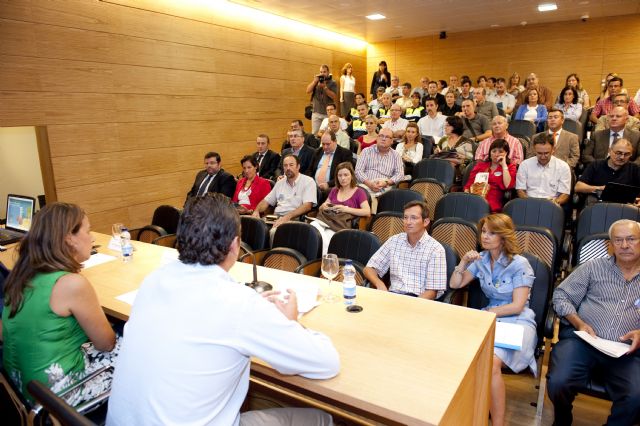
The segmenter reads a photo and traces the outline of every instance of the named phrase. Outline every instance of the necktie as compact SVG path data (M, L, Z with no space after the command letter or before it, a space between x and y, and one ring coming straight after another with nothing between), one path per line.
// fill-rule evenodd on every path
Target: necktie
M611 147L614 143L615 144L619 137L619 133L615 132L611 135L613 136L612 143L610 145Z
M259 154L257 160L259 168L261 166L261 162L264 156L264 154Z
M558 132L556 131L553 132L553 137L554 145L557 144L557 138Z
M329 168L329 162L331 154L327 154L325 153L324 155L323 162L316 176L316 180L318 184L327 183L326 175Z
M211 180L212 180L212 176L210 175L208 175L203 181L198 191L197 196L202 196L205 194Z

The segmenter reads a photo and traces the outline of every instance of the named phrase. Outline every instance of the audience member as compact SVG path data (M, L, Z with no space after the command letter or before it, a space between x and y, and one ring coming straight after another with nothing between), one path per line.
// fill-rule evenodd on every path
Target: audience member
M229 273L240 252L240 220L232 205L222 197L215 195L190 200L185 207L177 235L179 259L164 265L147 276L142 283L131 311L109 401L107 425L176 424L182 423L231 425L258 424L293 424L332 425L331 415L315 409L283 408L239 413L248 391L251 357L260 358L283 375L297 374L312 379L328 379L338 374L340 363L338 353L327 336L305 328L297 322L298 311L296 294L289 289L284 302L274 290L260 294L233 279Z
M394 140L401 139L409 122L401 117L402 111L401 107L397 103L390 107L390 119L386 121L382 124L382 129L390 129L393 133Z
M459 114L463 121L465 129L464 131L464 135L475 143L478 143L491 136L491 128L490 121L485 116L477 114L475 111L475 102L467 98L462 104L462 113Z
M91 284L81 273L82 263L90 258L93 244L89 220L84 211L78 205L63 203L52 203L47 205L34 216L31 228L19 244L17 250L18 258L4 285L4 309L2 313L4 348L4 368L14 383L29 402L34 403L26 385L32 380L37 380L51 388L55 392L61 391L96 369L113 363L118 351L116 336L108 321ZM94 397L108 390L111 375L98 377L66 399L72 406Z
M496 91L496 84L497 80L496 77L488 77L486 81L485 89L487 98L492 96L495 95Z
M524 160L524 156L522 144L519 139L513 136L508 133L508 123L506 118L502 116L496 116L491 122L491 136L480 143L476 150L475 159L482 161L488 156L491 144L498 139L502 139L508 142L510 152L509 157L512 163L519 165Z
M515 120L526 120L536 124L536 131L541 132L544 128L544 124L547 118L547 109L540 99L538 89L528 89L524 94L524 103L520 104L514 117Z
M329 123L328 130L333 132L338 142L338 145L350 151L350 142L349 135L344 131L340 127L340 119L337 115L333 115L329 117Z
M375 197L404 179L404 169L401 156L391 148L393 141L393 132L389 129L382 129L377 138L376 144L367 148L362 150L357 162L355 170L357 181ZM375 206L372 206L372 212L374 212Z
M404 232L390 237L371 258L364 269L365 278L379 290L433 300L446 289L446 260L444 248L428 234L427 229L430 223L428 208L425 202L419 201L411 201L404 206L403 226ZM390 283L389 288L381 279L388 271L390 275Z
M395 148L402 158L404 165L405 174L410 176L413 172L413 166L421 160L423 156L423 145L421 141L421 135L417 123L409 123L401 142Z
M336 169L338 165L344 162L351 162L352 158L351 151L340 146L337 141L336 134L332 131L327 131L321 138L321 149L317 150L314 155L311 167L311 175L314 179L319 189L326 195L332 186L333 188L336 183L334 179L336 173Z
M552 300L555 311L561 318L559 333L559 341L555 344L551 353L553 367L550 371L548 383L548 395L554 405L554 425L571 425L573 420L572 405L578 388L585 386L596 368L601 371L607 392L613 403L607 421L607 425L631 425L640 423L640 350L640 325L638 318L640 294L640 224L635 221L622 219L613 223L609 229L609 237L613 251L612 256L590 260L577 268L555 289ZM583 332L600 340L631 343L627 353L618 358L609 356L597 350L577 335L575 331Z
M341 115L347 118L349 117L350 110L355 106L355 90L356 80L353 74L353 65L347 62L343 67L341 71L339 90L339 96L341 108Z
M323 254L327 254L330 240L334 233L343 229L350 229L352 220L356 217L369 217L371 212L366 191L357 185L355 174L352 163L349 161L339 163L335 169L334 180L336 184L330 191L326 200L319 208L319 212L316 220L312 221L311 225L317 228L322 235L323 245Z
M376 115L380 124L382 124L391 118L391 108L393 105L390 93L384 93L381 97L382 101L378 108Z
M539 84L539 79L535 73L531 73L527 78L526 83L526 89L520 93L516 99L516 103L515 108L517 109L520 105L527 104L528 92L534 89L537 91L538 99L538 103L544 105L547 110L552 109L554 102L554 97L551 90L548 88Z
M411 92L411 85L409 82L405 82L401 88L401 96L394 103L402 107L402 111L406 110L406 108L411 107L412 101L410 96Z
M270 192L271 186L268 180L257 175L258 161L252 156L245 156L240 161L243 172L243 176L238 182L232 200L233 203L237 204L237 209L240 214L252 214L258 203L264 199L266 195Z
M376 117L372 115L368 115L365 120L367 134L359 137L357 140L359 144L358 150L358 154L360 154L362 150L376 144L378 137L378 132L377 134L378 127L378 123Z
M429 81L428 86L427 93L423 96L421 101L423 105L428 99L433 99L436 103L439 111L445 105L446 101L444 95L438 92L437 82L433 81ZM454 104L455 102L455 96L454 98Z
M257 150L253 155L258 164L257 172L259 176L268 179L274 179L277 168L280 161L280 155L269 148L271 142L267 134L260 134L256 140Z
M353 139L357 139L367 133L366 124L366 120L367 114L369 109L367 104L361 104L356 107L357 108L358 116L352 118L351 122L347 130L348 135Z
M491 379L491 401L490 406L491 422L493 426L503 426L505 422L506 393L502 373L502 367L506 366L516 373L528 368L536 375L537 366L534 354L537 341L535 314L529 307L530 292L535 279L534 272L526 258L519 255L521 251L516 236L515 227L510 217L504 214L491 214L478 222L479 238L483 251L479 253L471 251L465 254L455 269L450 281L450 288L462 288L477 278L480 283L480 288L489 301L484 310L495 313L497 322L522 325L524 332L522 348L518 350L494 347L493 365Z
M378 87L375 97L372 101L368 104L370 108L372 114L377 116L379 108L382 106L382 97L384 94L384 90L386 90L382 87Z
M438 80L437 81L437 87L438 93L444 94L448 89L448 85L446 81L442 79Z
M559 159L566 162L572 170L580 159L580 142L577 135L563 129L564 118L562 110L553 108L548 112L547 121L547 129L546 133L552 135L554 140L554 156ZM527 158L534 156L534 152L527 152ZM545 132L534 135L534 139Z
M458 77L457 75L451 75L449 78L449 83L448 87L445 87L441 92L441 94L446 95L447 92L453 92L457 99L457 97L460 92Z
M417 87L413 89L411 93L412 95L416 93L419 94L421 100L424 96L426 96L428 92L428 88L429 78L425 76L424 76L420 78L420 87Z
M303 144L315 150L319 145L319 141L314 134L304 132L304 125L302 120L296 119L290 123L290 131L300 130L302 134L303 138ZM289 138L287 135L287 139L282 143L281 150L281 154L288 148L290 148Z
M517 99L520 94L525 90L524 86L520 84L520 75L515 71L510 77L507 86L507 92Z
M317 204L317 193L316 184L312 178L301 173L300 160L296 155L290 153L283 156L283 165L285 178L279 179L269 194L261 201L253 212L253 216L259 218L261 213L264 213L270 206L274 208L274 213L278 218L273 225L274 228L281 224L299 217L310 211L313 206Z
M385 60L379 62L379 68L373 75L373 76L370 88L370 93L372 97L372 100L376 99L379 97L377 94L380 87L384 90L390 86L391 76L387 68L387 64Z
M338 94L338 84L333 80L329 70L329 66L325 64L321 65L319 74L314 77L307 87L306 93L312 95L311 99L313 107L312 118L312 134L317 134L322 120L327 117L326 112L326 105L331 102L335 104Z
M562 91L559 98L559 102L554 106L554 108L562 110L565 119L573 120L574 121L579 122L582 114L583 108L582 104L578 103L579 98L576 89L570 86L566 86Z
M332 103L328 103L326 110L327 117L323 119L316 137L320 138L324 132L328 129L329 125L329 117L336 115L337 117L337 112L336 105ZM347 130L348 126L348 122L343 118L339 116L339 125L342 130ZM317 146L313 148L317 148Z
M617 94L623 93L623 80L619 77L613 77L608 80L607 85L609 96L601 99L597 102L590 115L590 119L593 123L597 123L598 118L603 115L607 115L614 108L613 99ZM636 103L631 99L628 104L628 110L627 108L628 115L633 116L637 118L640 113L640 109Z
M629 161L634 151L632 144L626 139L618 139L610 146L608 158L594 161L588 165L578 180L575 186L575 192L580 193L587 194L586 204L590 205L598 201L606 185L613 182L618 183L637 186L640 181L640 166Z
M441 113L446 116L453 116L457 114L462 112L461 106L456 103L457 96L454 91L447 91L445 95L445 103L440 109Z
M444 129L446 117L437 111L437 105L435 99L428 99L424 102L428 113L424 117L419 120L417 124L420 130L421 135L426 136L431 136L436 142L444 136Z
M364 104L367 108L367 114L371 113L371 108L370 110L368 103L367 105L366 99L364 93L356 93L355 96L355 105L351 108L349 113L347 119L350 122L355 118L359 116L357 109L358 105Z
M283 160L286 155L292 154L299 159L300 173L308 174L315 151L307 145L303 143L303 137L302 130L291 130L288 134L290 148L283 150L281 160L275 175L279 179L283 172Z
M535 156L524 161L519 166L516 177L516 187L518 198L541 198L548 199L561 206L569 201L571 190L571 169L567 163L555 157L554 138L552 134L540 133L533 140L533 149Z
M609 129L592 132L590 138L585 145L582 154L582 162L585 166L596 160L605 159L609 151L609 148L615 141L623 138L630 142L633 150L630 161L636 161L637 157L638 144L640 140L640 133L630 129L626 129L626 123L628 116L627 111L621 107L615 107L608 112Z
M407 121L412 122L416 122L426 115L425 108L421 103L420 94L414 92L411 96L412 105L405 109L403 116Z
M496 105L492 102L485 99L486 88L476 88L473 93L476 106L476 113L485 116L489 120L498 115L498 110Z
M230 198L232 197L236 186L236 181L232 175L224 171L221 167L221 156L216 152L207 152L204 158L204 165L205 169L198 172L193 185L187 195L187 199L196 196L202 196L209 192L218 192L223 194Z
M462 106L463 100L469 100L473 101L473 95L471 91L471 81L467 78L463 77L461 81L461 89L456 99L456 104Z
M506 86L505 79L500 77L496 81L496 89L494 94L490 96L487 96L487 99L492 102L497 106L499 113L500 109L507 117L510 117L515 105L515 97L506 91Z
M628 111L629 100L629 96L625 92L617 95L613 96L613 101L614 107L621 107ZM632 116L628 116L625 128L637 131L640 131L640 120L637 118ZM610 128L608 117L608 115L602 115L598 120L595 129L596 131L608 129Z
M394 75L391 79L391 83L390 86L385 89L385 93L388 93L391 97L391 102L394 103L400 97L401 93L400 81L398 76Z
M508 142L503 139L496 139L491 143L488 157L477 163L471 171L467 182L464 188L465 192L479 193L476 189L471 187L476 183L476 176L481 173L485 174L483 179L478 178L478 183L482 182L486 185L486 189L479 191L486 199L490 207L491 212L501 212L503 205L505 192L514 188L516 179L516 166L512 163L508 157L510 151Z
M573 73L567 76L565 84L567 87L571 87L575 89L577 93L577 97L578 103L582 105L582 109L587 110L590 106L590 99L588 94L583 87L579 78L577 74ZM555 103L562 103L563 100L560 95Z
M457 156L453 157L448 156L444 158L453 164L456 169L458 177L460 177L465 167L473 160L475 145L472 141L463 135L464 127L462 119L457 116L446 117L444 129L445 135L438 141L434 150L436 154L446 151L456 151Z

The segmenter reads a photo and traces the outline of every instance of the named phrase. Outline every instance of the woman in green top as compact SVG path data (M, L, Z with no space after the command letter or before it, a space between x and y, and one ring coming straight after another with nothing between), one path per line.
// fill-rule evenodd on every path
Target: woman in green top
M81 208L72 204L54 203L46 206L35 216L30 230L21 242L18 251L19 257L5 284L5 306L2 317L4 344L3 352L4 366L10 376L26 397L30 399L25 386L35 378L55 390L61 390L92 368L93 357L90 352L112 350L116 343L116 336L100 306L94 289L84 276L80 275L81 263L90 258L93 241L88 218ZM88 341L92 342L95 350L89 348ZM75 402L86 399L81 396Z

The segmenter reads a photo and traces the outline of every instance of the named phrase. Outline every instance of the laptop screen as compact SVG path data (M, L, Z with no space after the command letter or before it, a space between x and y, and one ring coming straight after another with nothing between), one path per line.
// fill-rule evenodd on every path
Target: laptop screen
M7 212L6 227L27 232L30 228L32 222L34 211L34 199L29 197L23 197L15 195L9 195L7 199Z

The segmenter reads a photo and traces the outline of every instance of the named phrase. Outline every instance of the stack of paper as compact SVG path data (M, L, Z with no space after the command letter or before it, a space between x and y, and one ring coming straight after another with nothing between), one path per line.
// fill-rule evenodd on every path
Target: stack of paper
M507 349L521 350L524 336L524 328L522 325L497 321L496 326L494 346Z
M613 341L597 337L594 337L588 333L584 331L574 331L577 335L598 350L607 355L616 358L620 357L628 352L630 348L630 345L621 342Z

